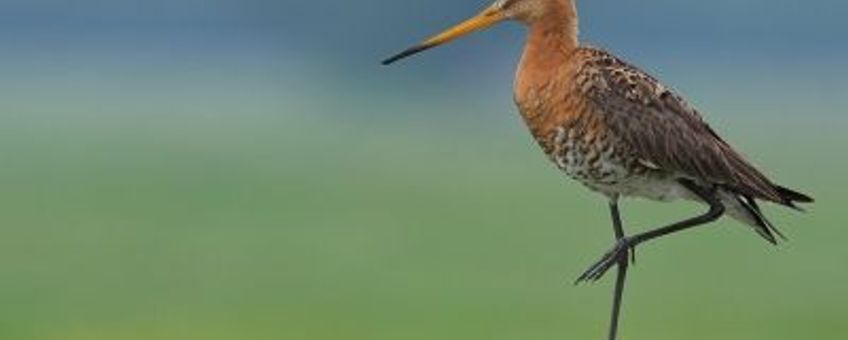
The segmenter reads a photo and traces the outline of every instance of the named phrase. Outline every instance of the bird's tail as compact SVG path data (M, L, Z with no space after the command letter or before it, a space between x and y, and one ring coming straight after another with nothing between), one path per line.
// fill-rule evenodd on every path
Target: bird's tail
M772 244L777 244L779 238L785 241L787 239L782 232L773 225L763 213L755 199L745 196L738 196L737 199L739 204L747 215L748 219L748 224L750 224L758 234Z
M788 206L798 209L795 203L813 203L815 200L811 197L807 195L781 186L775 186L774 188L778 193L784 200Z
M755 198L749 196L736 194L738 195L731 195L734 199L727 197L722 201L728 208L729 215L753 227L758 234L770 243L775 244L781 239L786 240L786 238L768 219L763 213ZM795 203L810 203L815 202L813 198L807 195L779 186L774 186L775 190L783 200L782 204L797 210L802 210Z

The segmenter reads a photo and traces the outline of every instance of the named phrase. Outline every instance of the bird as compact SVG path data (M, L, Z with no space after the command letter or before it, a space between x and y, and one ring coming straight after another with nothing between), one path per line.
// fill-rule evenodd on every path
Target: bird
M526 39L513 86L513 99L524 122L548 159L560 170L607 200L615 238L613 247L578 277L576 284L599 281L613 267L617 268L608 334L608 340L617 340L624 288L629 266L634 263L636 247L665 236L709 224L726 215L750 227L769 243L776 244L785 236L765 217L759 202L767 202L802 211L798 204L815 202L812 197L776 184L724 140L682 96L646 72L603 49L584 44L579 39L579 20L575 0L497 0L473 17L383 61L387 65L505 21L516 21L526 28ZM634 235L625 235L618 203L625 198L643 198L660 202L686 200L701 203L706 211L693 217Z

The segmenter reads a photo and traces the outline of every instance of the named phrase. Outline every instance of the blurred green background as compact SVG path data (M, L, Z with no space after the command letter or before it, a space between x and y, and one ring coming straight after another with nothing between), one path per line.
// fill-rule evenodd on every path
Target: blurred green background
M566 179L545 160L521 124L511 101L511 80L522 42L522 29L511 23L389 68L378 67L381 58L478 10L485 1L292 1L250 0L118 1L4 0L0 8L0 339L603 339L607 325L611 283L575 288L569 283L612 243L605 200ZM581 0L583 38L606 47L657 75L701 108L713 126L779 182L814 195L819 200L806 215L769 207L767 212L792 240L778 247L769 246L748 229L731 220L642 247L628 286L623 325L624 339L843 339L848 303L845 199L848 63L844 1L749 0L745 1ZM698 205L627 201L623 207L628 232L636 232L699 212Z

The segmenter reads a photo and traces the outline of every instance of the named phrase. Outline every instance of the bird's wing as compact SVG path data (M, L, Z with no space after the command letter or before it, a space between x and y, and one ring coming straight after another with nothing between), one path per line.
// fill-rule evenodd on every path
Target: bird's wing
M588 98L593 111L602 115L604 121L611 131L631 147L645 164L698 180L725 186L740 194L784 204L791 203L778 192L774 184L736 152L704 122L699 113L681 97L646 73L605 52L598 50L584 50L587 54L577 77L578 86Z

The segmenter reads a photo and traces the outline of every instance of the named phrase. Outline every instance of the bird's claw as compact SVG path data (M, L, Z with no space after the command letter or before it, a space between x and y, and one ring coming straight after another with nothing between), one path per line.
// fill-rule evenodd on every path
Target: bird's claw
M606 273L610 269L615 265L628 266L628 260L635 264L636 260L636 255L635 246L629 238L623 238L618 241L614 247L601 258L598 262L593 265L576 280L575 284L595 282L601 279Z

